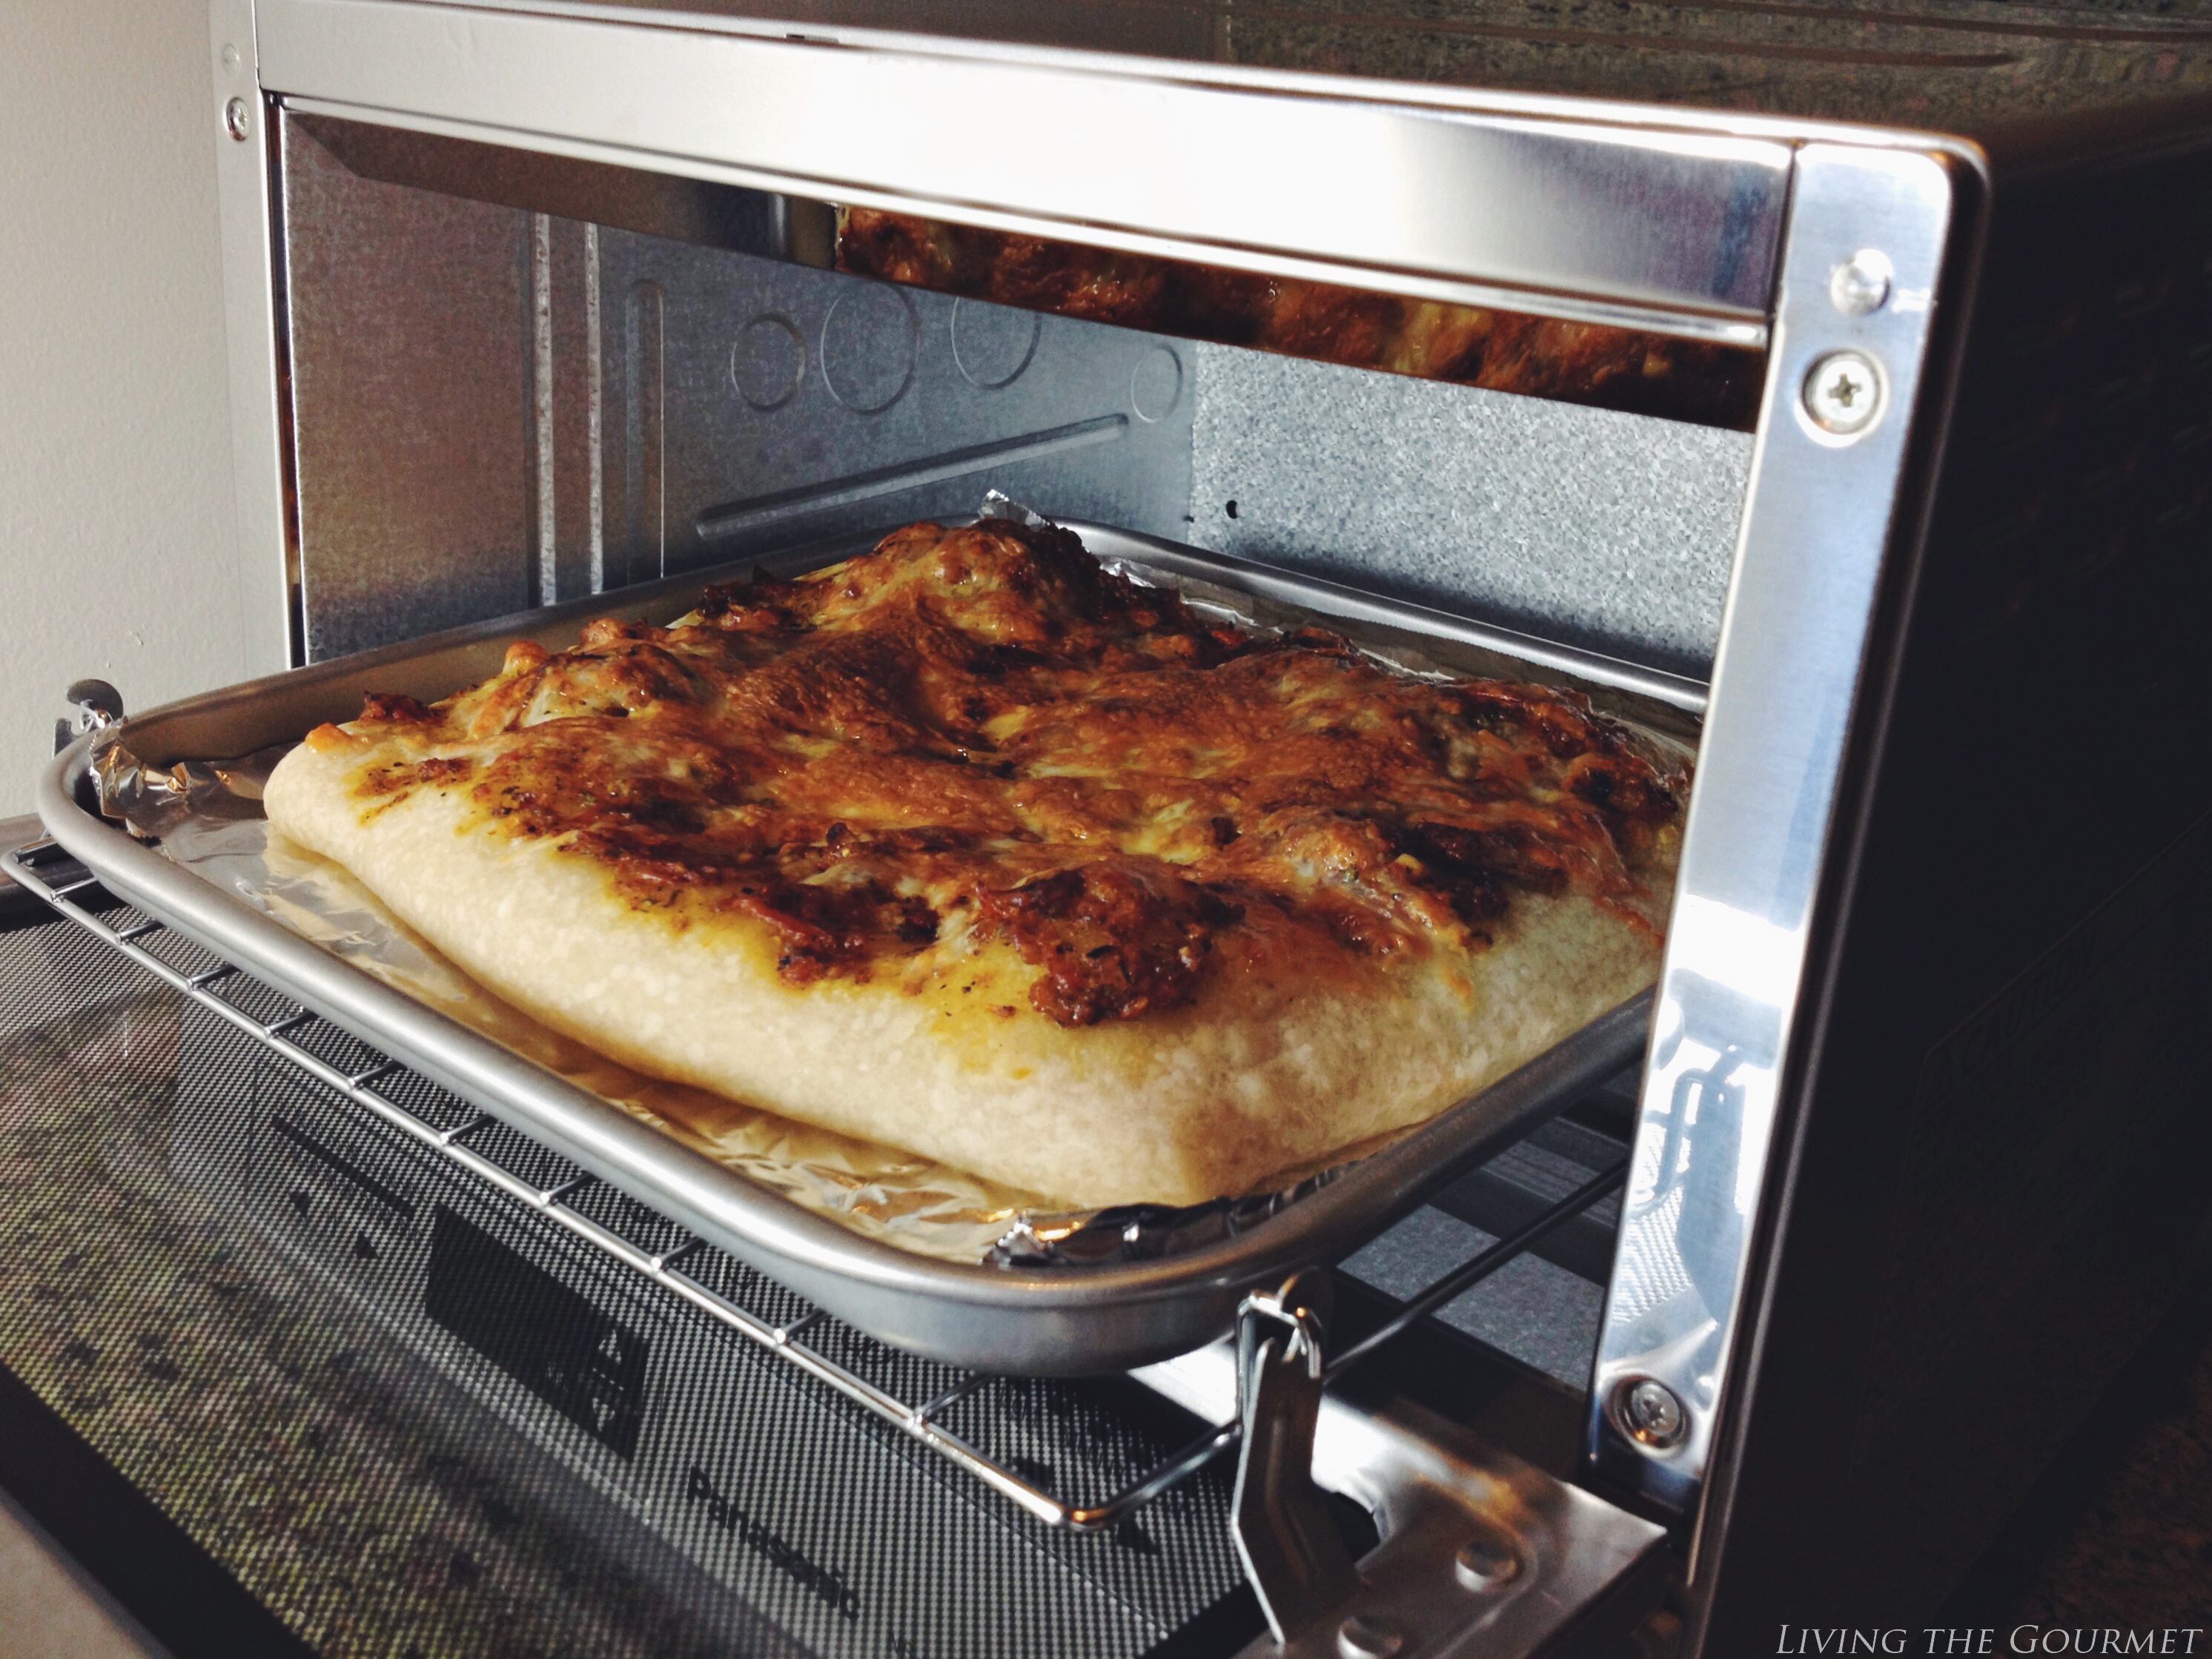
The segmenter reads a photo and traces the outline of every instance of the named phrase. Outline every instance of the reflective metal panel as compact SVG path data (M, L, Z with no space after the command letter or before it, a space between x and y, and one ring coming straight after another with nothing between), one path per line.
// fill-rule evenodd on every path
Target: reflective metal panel
M834 258L835 215L825 206L669 174L581 161L526 149L489 145L391 127L310 117L299 117L299 125L353 171L365 178L707 246L770 255L826 267Z
M1672 312L1674 324L1755 341L1771 285L1787 178L1787 149L1773 143L1196 86L1051 65L819 46L672 27L617 28L550 5L532 13L350 0L263 0L258 10L263 83L341 113L374 112L463 136L520 135L560 153L646 165L870 205L915 206L977 222L1316 274L1368 287L1456 281Z
M521 608L538 597L532 559L537 532L532 215L366 180L346 170L315 142L288 125L284 136L287 289L306 658L314 661Z
M1589 1433L1592 1453L1606 1472L1662 1504L1687 1509L1705 1478L1729 1355L1741 1322L1747 1249L1766 1170L1779 1074L1793 1035L1813 901L1830 827L1845 729L1867 639L1875 580L1889 542L1954 196L1946 163L1929 155L1816 144L1800 151L1765 411L1715 669L1615 1264L1599 1343ZM1832 297L1832 278L1863 250L1879 250L1894 272L1884 304L1863 315Z
M1187 528L1194 400L1190 343L621 231L598 232L605 587L925 516L969 516L991 486L1055 517L1095 519L1172 538Z
M1705 674L1715 647L1753 447L1751 435L1204 344L1196 346L1196 410L1188 539L1217 550L1485 617L1692 674Z

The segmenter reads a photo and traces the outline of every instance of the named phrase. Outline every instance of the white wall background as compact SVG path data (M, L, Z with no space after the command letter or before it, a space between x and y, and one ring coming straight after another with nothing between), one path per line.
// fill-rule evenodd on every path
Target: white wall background
M210 80L206 0L0 0L0 818L31 811L31 775L51 750L52 729L67 683L90 675L112 680L134 710L246 675L238 594L215 175L217 110Z

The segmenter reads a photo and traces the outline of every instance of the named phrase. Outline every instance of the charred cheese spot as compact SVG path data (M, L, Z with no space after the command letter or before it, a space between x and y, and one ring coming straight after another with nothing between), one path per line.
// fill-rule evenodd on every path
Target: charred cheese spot
M1130 1018L1189 1001L1219 927L1241 919L1243 907L1138 860L1102 860L1040 877L1008 890L987 890L980 897L981 926L1012 942L1026 963L1042 970L1029 993L1032 1006L1063 1025L1089 1025L1108 1018Z
M737 926L771 942L778 972L793 985L888 973L916 994L931 985L1009 1018L1017 1006L977 996L976 953L995 950L1015 970L1002 988L1064 1026L1153 1017L1192 1001L1210 974L1364 973L1408 952L1483 950L1520 894L1580 890L1613 905L1638 896L1635 870L1677 824L1681 785L1572 693L1492 681L1423 679L1387 668L1326 631L1254 635L1194 616L1174 593L1141 587L1101 568L1067 532L992 521L958 530L918 523L890 534L870 554L802 578L718 587L670 628L602 619L567 653L512 646L499 676L429 709L407 697L372 698L362 726L403 748L354 775L367 808L420 787L460 790L498 834L544 839L603 868L625 901L681 928ZM352 744L361 738L325 726L309 742Z
M421 725L428 723L435 718L431 709L413 696L397 693L372 692L367 696L360 723L374 725Z

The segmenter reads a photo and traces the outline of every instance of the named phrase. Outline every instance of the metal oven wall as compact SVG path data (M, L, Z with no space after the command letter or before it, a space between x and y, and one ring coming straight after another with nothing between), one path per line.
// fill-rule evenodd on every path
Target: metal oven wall
M298 119L285 120L281 145L304 655L315 660L503 611L920 516L971 514L988 486L1061 516L1103 521L1382 589L1695 674L1711 656L1753 446L1750 434L1265 355L874 283L805 265L357 177Z
M2212 1192L2212 1106L2198 1051L2212 1004L2212 788L2203 737L2212 703L2199 638L2212 569L2212 167L2202 155L2000 185L1924 554L1888 573L1886 638L1861 697L1854 791L1844 806L1826 900L1832 976L1771 1228L1759 1318L1735 1385L1735 1429L1711 1488L1694 1569L1708 1654L1768 1650L1778 1625L1906 1624L1936 1607L2203 1259Z

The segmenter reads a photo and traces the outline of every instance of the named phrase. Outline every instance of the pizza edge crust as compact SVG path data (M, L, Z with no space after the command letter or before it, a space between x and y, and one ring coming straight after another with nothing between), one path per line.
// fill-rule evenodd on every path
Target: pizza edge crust
M1009 948L987 945L958 972L911 981L832 978L796 988L778 977L769 930L748 918L679 931L662 915L633 908L599 866L549 842L504 835L459 791L422 787L367 809L353 787L363 768L395 753L377 744L335 752L295 748L269 778L264 805L279 833L348 869L465 972L538 1021L646 1074L706 1089L808 1123L915 1152L1009 1185L1083 1206L1189 1202L1268 1188L1269 1178L1365 1139L1419 1122L1529 1060L1654 981L1659 939L1583 896L1519 896L1491 949L1469 957L1438 950L1401 971L1347 981L1294 975L1274 984L1214 974L1189 1006L1131 1021L1066 1029L1026 1006L1030 970Z

